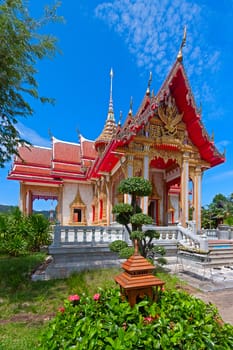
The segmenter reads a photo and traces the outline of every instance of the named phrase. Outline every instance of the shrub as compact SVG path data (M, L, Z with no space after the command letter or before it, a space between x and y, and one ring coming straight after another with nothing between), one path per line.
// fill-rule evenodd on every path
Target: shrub
M128 247L128 246L120 250L119 254L119 258L122 259L127 259L134 254L134 248L132 247Z
M181 349L185 350L214 349L233 349L233 327L222 322L215 307L191 296L184 292L170 291L160 291L157 304L145 299L131 308L128 302L121 299L119 289L109 289L105 291L101 290L93 296L81 295L70 296L59 310L56 316L48 326L41 340L40 349L61 349L100 350L104 349L109 350L114 349L118 350L131 349Z
M120 252L121 250L122 249L128 247L128 245L125 241L121 240L118 240L111 242L109 245L110 250L114 252Z
M41 246L45 245L49 245L51 242L51 236L49 232L50 230L50 223L48 219L44 216L41 214L32 214L32 215L28 217L28 225L31 226L31 230L29 230L28 239L28 247L30 251L39 251Z
M41 246L50 244L51 238L49 231L50 225L49 221L43 215L39 214L34 214L30 216L24 216L20 211L18 207L9 215L0 215L0 248L7 253L14 256L22 255L30 251L39 251Z

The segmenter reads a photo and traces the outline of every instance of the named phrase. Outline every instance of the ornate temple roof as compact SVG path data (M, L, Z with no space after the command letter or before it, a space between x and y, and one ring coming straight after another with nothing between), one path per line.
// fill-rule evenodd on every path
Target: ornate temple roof
M154 116L159 114L159 107L168 97L175 101L178 111L182 111L178 117L185 124L187 132L187 136L198 150L201 158L208 166L206 167L212 167L222 163L225 161L225 156L219 152L215 146L213 141L209 136L201 120L201 116L195 103L182 61L182 48L185 42L184 37L176 60L167 77L158 92L156 96L151 96L149 90L149 86L138 110L134 116L127 117L125 122L116 134L116 138L108 145L105 151L105 157L102 161L100 168L101 171L110 171L115 165L117 159L116 154L117 148L129 145L132 140L137 136L139 132L150 120ZM169 145L169 149L175 151L178 147L175 145ZM167 149L165 144L161 144L156 147L166 150ZM167 128L172 127L169 120L167 120Z
M19 149L19 156L16 155L12 170L7 178L10 179L19 180L29 182L45 182L57 184L62 183L63 179L82 180L86 180L86 172L96 158L97 154L94 145L94 141L88 140L81 136L80 139L80 144L62 141L52 137L52 148L39 147L37 146L27 147L21 146Z

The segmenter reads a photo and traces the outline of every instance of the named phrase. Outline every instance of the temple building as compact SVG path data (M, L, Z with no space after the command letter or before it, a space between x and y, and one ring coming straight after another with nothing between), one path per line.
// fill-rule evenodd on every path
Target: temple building
M224 162L225 156L219 153L204 127L189 84L182 61L182 44L177 58L167 77L155 96L150 90L151 76L147 88L138 111L134 115L132 109L132 103L125 121L122 125L116 123L114 114L112 92L113 72L110 73L110 97L107 117L102 132L96 140L89 140L80 135L78 144L51 138L51 148L33 146L29 149L23 146L19 148L19 156L15 157L8 179L20 181L20 207L24 214L32 213L34 199L52 199L57 200L56 214L59 222L63 225L110 225L115 222L112 208L116 203L125 202L130 202L130 196L118 194L118 186L121 180L133 176L138 176L149 180L152 184L153 189L152 194L148 197L141 198L140 205L144 213L151 215L155 225L167 225L179 222L185 227L189 219L195 221L198 230L201 224L201 206L202 176L204 171Z

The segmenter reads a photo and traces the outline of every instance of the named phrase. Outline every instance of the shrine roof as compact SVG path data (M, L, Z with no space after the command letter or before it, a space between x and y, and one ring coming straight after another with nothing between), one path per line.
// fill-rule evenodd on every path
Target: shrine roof
M52 148L34 146L26 147L19 147L19 156L15 157L13 167L7 179L16 179L22 181L38 182L40 178L44 181L50 182L57 178L61 181L64 179L79 179L83 180L86 176L84 170L92 165L93 162L96 157L96 152L94 146L94 141L88 140L82 137L81 140L81 144L62 141L52 137Z

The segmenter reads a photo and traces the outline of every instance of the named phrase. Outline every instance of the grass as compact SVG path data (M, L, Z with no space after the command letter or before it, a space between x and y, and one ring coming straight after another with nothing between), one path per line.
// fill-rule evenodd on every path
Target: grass
M120 269L114 268L110 269L94 270L87 271L74 274L66 279L60 279L48 281L39 281L33 282L30 277L32 272L44 261L45 254L40 253L36 253L23 257L8 257L0 254L0 350L33 350L38 348L39 338L48 321L57 311L59 307L63 305L64 300L71 294L83 294L81 293L93 294L97 292L99 287L104 288L114 288L116 285L113 277L119 273ZM161 272L157 275L166 282L166 288L170 289L181 283L178 278Z

